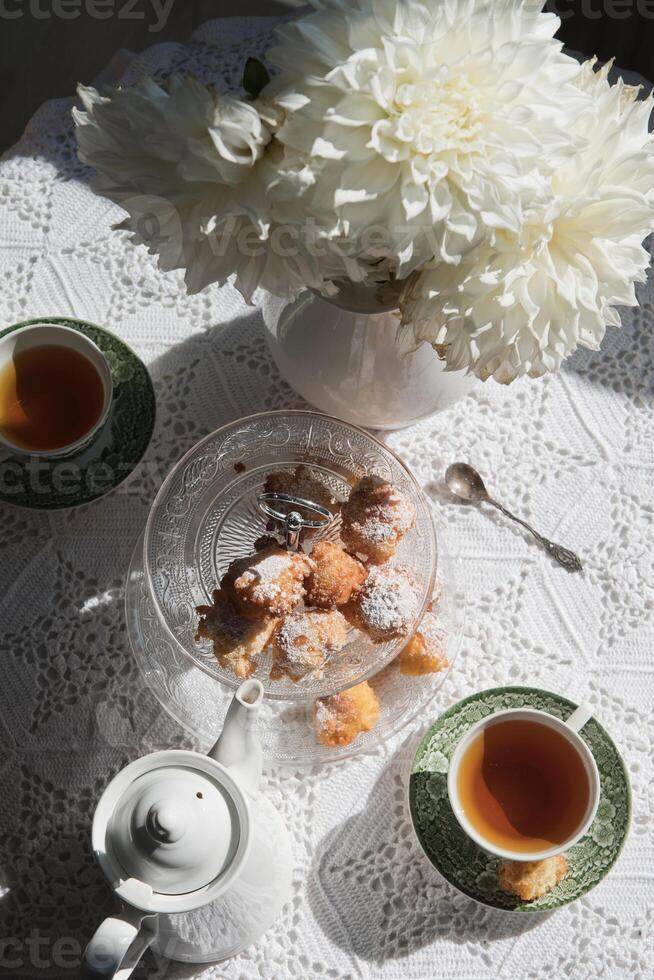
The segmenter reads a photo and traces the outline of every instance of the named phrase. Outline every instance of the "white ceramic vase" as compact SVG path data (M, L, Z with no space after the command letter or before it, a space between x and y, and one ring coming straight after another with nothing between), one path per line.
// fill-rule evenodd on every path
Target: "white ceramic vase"
M307 290L291 304L267 294L263 297L262 307L267 343L278 369L287 382L311 404L326 413L368 428L390 430L404 427L443 409L469 393L478 382L462 371L446 371L445 366L428 343L409 353L400 352L397 342L398 318L392 308L385 308L369 292L350 290L336 301L328 301Z

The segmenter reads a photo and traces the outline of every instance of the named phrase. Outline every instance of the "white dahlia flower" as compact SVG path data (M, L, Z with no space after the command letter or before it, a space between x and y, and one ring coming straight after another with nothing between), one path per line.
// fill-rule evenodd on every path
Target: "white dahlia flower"
M278 140L310 160L315 176L310 193L309 210L322 219L334 211L340 220L339 228L361 268L359 276L378 282L381 273L402 279L434 258L451 264L485 238L490 228L520 233L526 205L549 196L549 185L541 167L545 152L572 153L576 141L570 124L584 100L571 83L580 66L560 52L561 44L551 38L559 23L555 16L541 13L540 0L459 0L437 3L415 0L311 0L317 12L279 28L282 43L266 56L282 73L273 81L272 92L294 92L301 100L279 129Z
M403 336L412 346L424 340L444 347L448 368L467 368L483 379L491 377L506 384L521 375L539 376L559 368L563 359L579 346L598 349L607 324L620 326L616 305L636 305L634 283L644 281L649 257L641 242L654 228L654 143L647 130L653 99L637 101L638 89L622 84L608 85L608 66L595 73L594 60L585 64L578 78L578 89L585 97L584 111L576 121L576 134L583 138L583 145L569 160L557 160L551 179L552 201L527 208L520 230L499 229L467 255L458 266L434 263L411 279L402 298Z
M616 306L635 303L634 283L643 280L648 258L641 241L654 229L654 146L646 130L653 100L637 101L635 88L608 83L607 72L569 59L553 36L559 22L536 0L310 0L314 12L279 28L280 43L267 57L279 72L268 85L265 67L253 61L259 97L249 100L220 95L191 78L174 78L165 89L150 80L100 96L94 89L79 89L85 111L75 111L81 159L97 169L95 188L129 212L123 225L155 254L164 270L183 268L189 292L235 275L235 285L249 302L258 286L290 299L307 287L341 299L359 290L357 302L366 307L366 296L398 296L402 313L401 341L410 346L430 341L452 368L504 382L554 371L576 346L599 347L607 324L620 324Z
M309 285L323 286L316 260L305 250L286 247L272 214L267 188L276 182L282 155L281 148L270 144L283 115L283 108L265 99L250 102L216 93L189 76L173 78L165 90L149 78L130 88L109 90L104 96L92 88L78 88L85 111L73 110L81 160L97 169L93 187L129 212L122 226L131 231L134 243L147 245L151 253L157 253L162 270L184 268L188 291L196 292L213 282L223 283L236 272L236 285L248 301L259 286L293 296ZM289 188L301 185L303 164L286 153L283 166Z

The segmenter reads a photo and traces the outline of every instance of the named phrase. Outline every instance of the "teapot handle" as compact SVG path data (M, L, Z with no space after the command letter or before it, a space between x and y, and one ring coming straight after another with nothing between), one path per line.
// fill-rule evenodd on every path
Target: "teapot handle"
M81 976L87 980L101 979L106 980L126 980L130 976L145 952L156 938L156 916L145 916L124 909L120 916L106 918L100 925L86 947Z

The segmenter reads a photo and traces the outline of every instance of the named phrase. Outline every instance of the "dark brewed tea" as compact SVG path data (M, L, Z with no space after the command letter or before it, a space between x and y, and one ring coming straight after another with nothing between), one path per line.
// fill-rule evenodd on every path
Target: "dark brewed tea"
M64 346L44 345L19 351L0 373L0 432L12 444L22 449L41 451L55 450L77 442L97 423L104 407L104 389L102 380L94 365L83 354Z
M541 851L565 842L573 836L585 819L590 796L590 782L583 760L565 736L549 726L528 720L512 719L491 724L471 742L463 756L457 778L458 796L468 820L484 839L500 848L520 852Z

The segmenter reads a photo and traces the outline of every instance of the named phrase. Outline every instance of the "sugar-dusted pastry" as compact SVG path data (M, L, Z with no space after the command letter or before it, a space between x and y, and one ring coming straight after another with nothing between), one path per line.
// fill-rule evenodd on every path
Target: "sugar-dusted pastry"
M299 464L294 471L277 471L268 475L263 489L267 492L285 493L309 500L322 506L333 512L339 505L337 500L328 486L317 477L312 475L309 469L304 464Z
M419 588L412 574L404 567L379 566L371 569L363 586L344 610L350 622L370 635L374 640L383 641L407 635L420 611L422 601Z
M271 680L278 680L285 676L296 682L302 680L309 672L322 671L330 655L341 650L347 641L347 622L337 610L308 610L295 612L283 619L273 637L273 661L270 673Z
M291 553L276 545L269 545L254 554L232 562L221 583L245 617L256 619L279 617L291 612L304 597L304 580L311 569L311 563L307 556L301 553Z
M415 525L416 513L413 504L400 489L376 476L370 476L362 479L355 485L348 500L342 507L342 525L341 534L346 550L374 564L382 564L393 555L402 536Z
M436 614L430 610L425 613L417 631L401 652L399 658L400 673L407 676L418 676L441 671L449 665L446 655L447 635Z
M265 649L278 623L277 618L258 622L246 619L234 608L226 594L221 590L215 590L213 594L213 604L196 607L200 618L195 638L197 642L208 638L213 644L213 652L222 667L230 670L239 678L247 677L256 669L253 659Z
M306 595L308 604L325 608L340 606L348 602L352 594L362 586L367 576L367 570L358 559L351 557L337 544L327 541L318 541L311 552L312 568L306 581Z
M528 861L522 862L510 860L503 861L498 868L498 879L499 887L506 893L515 895L524 901L533 901L550 891L560 882L567 872L567 860L562 854L556 856L537 861Z
M318 699L314 705L314 728L318 741L329 747L337 747L347 745L354 741L360 733L371 730L378 720L380 708L377 696L369 683L365 681L355 686L331 696Z

